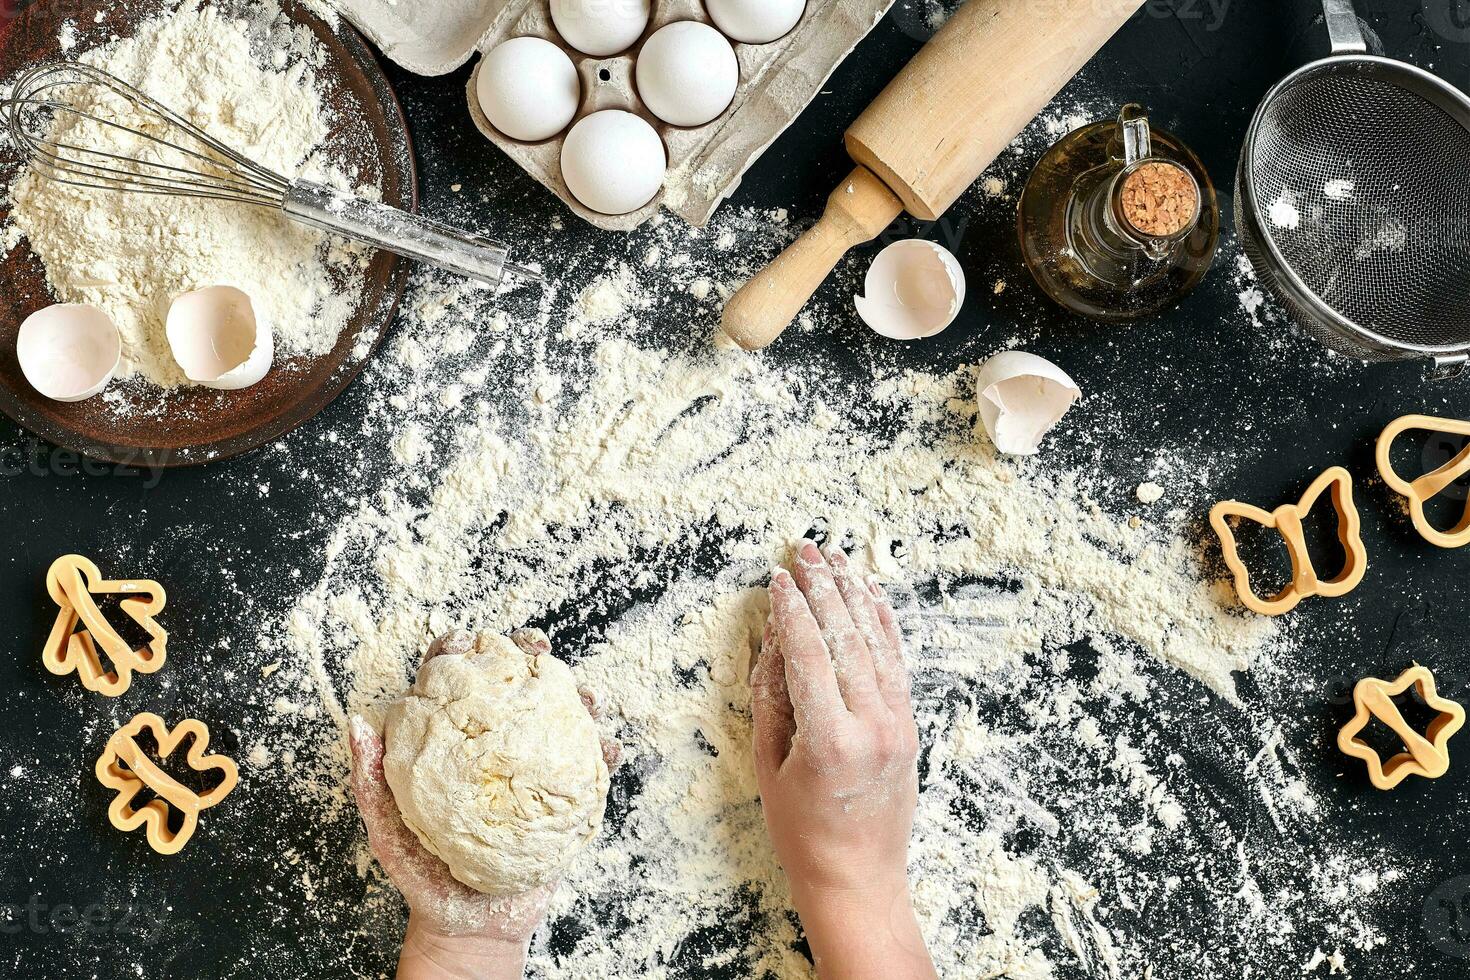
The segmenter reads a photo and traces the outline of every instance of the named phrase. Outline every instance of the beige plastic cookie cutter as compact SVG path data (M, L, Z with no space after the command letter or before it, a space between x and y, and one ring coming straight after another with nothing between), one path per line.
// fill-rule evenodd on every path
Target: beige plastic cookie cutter
M1470 422L1419 415L1410 415L1395 420L1382 432L1377 445L1377 464L1381 475L1387 485L1408 500L1411 519L1417 530L1427 541L1441 548L1452 549L1470 545L1470 499L1459 523L1451 530L1443 531L1433 526L1426 515L1426 502L1442 493L1453 483L1470 473L1470 445L1443 466L1411 482L1401 477L1394 468L1391 459L1392 447L1399 436L1410 430L1418 430L1449 435L1470 436Z
M1221 502L1211 510L1210 521L1221 542L1223 557L1234 578L1236 590L1242 604L1252 611L1268 616L1281 616L1293 610L1301 601L1312 596L1339 597L1352 591L1361 583L1366 573L1368 557L1361 535L1361 519L1355 506L1350 472L1341 467L1332 467L1317 478L1298 503L1284 505L1271 512L1236 501ZM1230 523L1232 518L1249 520L1280 532L1287 546L1292 566L1292 580L1280 593L1269 599L1262 598L1252 590L1249 571L1241 559L1234 531ZM1314 568L1306 543L1303 522L1321 497L1330 491L1338 517L1338 538L1346 554L1344 569L1332 579L1322 580Z
M238 768L230 758L205 754L211 737L206 724L195 719L185 720L171 730L160 716L143 712L112 735L94 770L103 787L118 791L107 812L112 825L125 833L144 827L149 845L159 854L177 854L195 834L200 813L219 804L238 784ZM136 739L146 728L157 742L159 760L167 760L188 738L193 740L185 756L188 767L197 772L219 771L223 775L219 784L205 793L198 793L169 776L141 748ZM140 808L133 808L134 800L147 789L157 796ZM170 812L177 812L183 820L177 831L169 826Z
M42 660L48 671L60 677L75 671L84 688L108 697L118 697L130 688L133 672L152 674L165 666L168 633L154 618L166 607L166 592L157 582L146 580L104 580L94 562L75 554L56 559L47 575L47 589L52 598L61 608L43 651ZM95 597L101 595L123 595L119 609L148 633L149 641L136 649L123 639L98 608ZM112 665L111 671L103 665L100 653L105 653Z
M1443 776L1449 768L1448 740L1464 726L1465 712L1462 706L1438 695L1434 676L1428 668L1416 664L1393 682L1370 677L1360 680L1354 690L1355 715L1338 733L1338 746L1342 752L1367 764L1371 783L1380 790L1391 790L1413 774L1432 780ZM1357 737L1375 717L1389 727L1404 743L1406 750L1383 762L1377 751ZM1425 704L1439 713L1422 736L1405 721L1394 699L1406 693L1414 687Z

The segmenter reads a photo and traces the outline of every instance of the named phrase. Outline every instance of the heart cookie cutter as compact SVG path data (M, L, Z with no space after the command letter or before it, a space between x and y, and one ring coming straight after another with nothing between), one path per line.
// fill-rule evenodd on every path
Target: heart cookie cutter
M1433 526L1426 515L1426 502L1445 491L1450 485L1470 473L1470 445L1461 451L1449 463L1410 482L1401 477L1394 468L1391 459L1392 447L1399 436L1410 430L1418 430L1449 435L1470 436L1470 422L1419 415L1409 415L1395 420L1382 432L1377 445L1377 464L1381 475L1387 485L1408 500L1411 519L1421 536L1438 547L1450 549L1463 547L1470 543L1470 499L1459 523L1451 530L1443 531Z
M144 826L149 845L159 854L177 854L195 834L200 812L219 804L238 784L238 768L231 759L218 755L205 755L211 736L205 723L194 719L185 720L171 730L157 714L141 713L112 735L94 770L103 787L118 791L108 809L109 820L118 829L127 833ZM157 741L159 758L166 761L188 738L193 740L185 758L189 767L198 772L216 770L224 774L220 783L206 793L197 793L164 772L137 743L137 737L147 728ZM132 803L145 788L157 796L136 810ZM183 821L178 831L169 828L170 809L179 813Z
M1416 664L1392 682L1370 677L1360 680L1354 690L1355 715L1338 733L1338 746L1342 752L1367 764L1371 783L1380 790L1391 790L1413 774L1432 780L1443 776L1449 768L1448 741L1465 724L1465 710L1461 705L1438 695L1434 676L1428 668ZM1407 750L1383 761L1375 749L1357 737L1375 717L1389 727L1404 743ZM1426 705L1439 713L1422 736L1407 723L1393 699L1407 693L1412 686Z
M1361 536L1361 519L1354 504L1351 474L1343 467L1332 467L1318 477L1298 503L1284 505L1271 512L1236 501L1223 501L1211 510L1210 522L1220 540L1224 559L1233 576L1240 601L1250 610L1266 616L1281 616L1293 610L1301 601L1312 596L1339 597L1352 591L1363 581L1367 567L1367 551ZM1256 594L1251 587L1249 571L1240 557L1237 541L1230 523L1232 518L1249 520L1280 532L1287 546L1292 566L1292 582L1273 598L1265 599ZM1346 553L1345 565L1340 574L1329 580L1322 580L1314 568L1306 543L1303 522L1322 495L1330 490L1338 517L1338 537Z
M130 688L134 671L148 675L162 668L166 660L168 632L154 618L166 607L166 592L158 583L147 580L104 580L95 564L82 556L70 555L56 559L47 575L48 593L61 608L43 651L42 660L48 671L60 677L75 671L84 688L108 697L118 697ZM126 642L101 612L95 600L96 595L124 595L118 607L149 634L149 642L136 649ZM112 662L113 670L107 670L102 664L99 649Z

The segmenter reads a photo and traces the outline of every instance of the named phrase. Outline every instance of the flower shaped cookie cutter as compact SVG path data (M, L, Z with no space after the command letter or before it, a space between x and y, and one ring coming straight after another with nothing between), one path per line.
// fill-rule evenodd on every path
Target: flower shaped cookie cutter
M129 690L134 672L150 674L164 667L168 633L154 618L166 607L166 592L158 583L147 580L104 580L94 562L75 554L56 559L47 575L48 592L61 609L43 650L42 661L48 671L61 677L74 671L85 688L108 697L117 697ZM121 637L96 605L97 595L124 595L118 608L147 632L150 641L136 649ZM103 666L99 650L113 663L111 671Z
M104 787L118 791L108 810L109 820L118 829L127 833L144 826L149 844L158 854L177 854L195 834L201 812L220 803L238 784L238 768L230 758L205 754L211 737L206 725L195 719L185 720L171 730L158 714L142 713L113 734L95 767L96 776ZM146 728L157 742L159 759L167 760L188 738L193 740L185 756L188 767L197 772L219 771L223 776L219 784L201 795L165 773L138 744L137 738ZM146 789L157 796L136 810L133 802ZM182 824L176 831L168 825L171 809L182 816Z
M1343 467L1332 467L1318 477L1297 504L1282 505L1273 512L1235 501L1220 502L1211 510L1210 521L1221 542L1223 557L1234 578L1237 593L1243 606L1262 615L1279 616L1290 612L1303 600L1311 596L1339 597L1352 591L1362 582L1367 568L1367 551L1361 535L1361 519L1354 503L1351 474ZM1287 546L1292 566L1292 581L1279 593L1268 600L1253 592L1249 571L1240 557L1235 534L1230 522L1232 518L1249 520L1280 532ZM1303 522L1321 497L1330 490L1338 517L1338 537L1346 554L1345 567L1336 577L1323 581L1315 570L1306 544Z
M1447 464L1410 482L1398 474L1391 461L1392 448L1399 436L1412 429L1447 435L1470 436L1470 422L1419 415L1409 415L1395 420L1382 432L1377 445L1377 464L1381 475L1387 485L1408 500L1411 518L1418 532L1429 542L1439 547L1449 549L1470 545L1470 499L1459 523L1451 530L1443 531L1433 526L1426 515L1426 502L1442 493L1452 484L1470 473L1470 445L1461 451Z
M1342 752L1367 764L1371 783L1380 790L1391 790L1413 774L1432 780L1444 775L1449 767L1448 740L1463 727L1466 716L1463 706L1438 695L1434 676L1428 668L1416 664L1392 682L1370 677L1360 680L1354 690L1355 715L1338 733L1338 746ZM1425 704L1439 713L1422 736L1406 722L1393 698L1406 694L1412 686ZM1375 749L1358 737L1375 717L1389 727L1404 743L1406 750L1384 761Z

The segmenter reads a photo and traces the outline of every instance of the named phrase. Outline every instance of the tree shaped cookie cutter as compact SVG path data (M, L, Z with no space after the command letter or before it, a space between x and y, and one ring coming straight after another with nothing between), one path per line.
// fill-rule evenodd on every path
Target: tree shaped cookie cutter
M155 714L142 713L112 735L94 770L103 787L118 791L108 810L110 822L125 833L144 827L149 845L161 855L177 854L195 834L201 812L219 804L238 784L238 768L231 759L218 755L205 755L211 737L207 726L195 719L185 720L170 731L162 718ZM137 737L147 728L157 741L159 758L166 761L188 738L193 740L185 756L188 766L199 773L217 769L223 775L219 785L200 795L165 773L137 743ZM136 810L133 802L146 788L157 796ZM168 826L171 809L181 815L182 823L177 831Z
M1242 604L1252 611L1269 616L1281 616L1293 610L1302 601L1311 596L1339 597L1352 591L1363 581L1367 567L1367 551L1361 536L1361 519L1354 505L1351 474L1343 467L1332 467L1318 477L1297 504L1282 505L1273 512L1235 501L1222 501L1211 510L1210 521L1221 542L1223 557L1234 578L1236 590ZM1231 518L1250 520L1280 532L1287 546L1292 566L1292 581L1279 593L1268 600L1253 592L1249 571L1240 557L1235 534L1230 523ZM1338 517L1338 537L1347 556L1342 572L1330 580L1322 580L1314 568L1306 543L1303 522L1322 495L1330 490Z
M1447 464L1410 482L1401 477L1394 468L1391 459L1392 446L1399 436L1410 430L1421 430L1449 435L1470 436L1470 422L1417 415L1409 415L1396 420L1384 430L1377 443L1377 464L1381 475L1387 485L1408 500L1411 518L1418 532L1429 542L1439 547L1449 549L1463 547L1470 543L1470 500L1467 500L1464 515L1453 529L1445 531L1435 528L1426 515L1426 502L1445 491L1450 485L1470 473L1470 446L1466 447Z
M42 662L50 673L63 676L74 671L85 688L108 697L117 697L129 690L134 672L152 674L162 668L166 660L168 632L154 618L166 607L166 592L158 583L147 580L104 580L94 562L75 554L56 559L47 575L47 589L52 598L61 608L43 651ZM123 639L98 608L95 595L124 595L118 608L147 632L150 641L136 649ZM105 668L98 652L105 653L113 665L112 671Z
M1360 680L1354 690L1355 715L1338 733L1338 746L1342 752L1367 764L1371 783L1380 790L1391 790L1413 774L1432 780L1443 776L1449 768L1448 741L1465 724L1465 710L1461 705L1438 695L1434 676L1428 668L1416 664L1393 682L1370 677ZM1406 750L1384 761L1374 749L1358 737L1374 717L1386 724L1404 743ZM1407 723L1393 699L1408 692L1413 686L1426 705L1439 713L1422 736Z

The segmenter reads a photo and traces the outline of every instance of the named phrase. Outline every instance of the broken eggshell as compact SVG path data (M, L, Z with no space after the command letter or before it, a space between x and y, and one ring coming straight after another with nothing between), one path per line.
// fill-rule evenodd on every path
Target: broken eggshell
M17 359L27 381L46 398L62 402L78 402L97 395L111 382L121 362L121 336L115 323L106 313L92 306L76 304L58 304L40 310L28 317L20 326L17 337Z
M1044 436L1057 425L1081 395L1080 389L1062 369L1046 359L1022 351L1007 351L993 357L981 367L977 380L978 406L982 424L999 452L1015 455L1035 455Z
M965 298L966 284L963 270L954 256L941 246L924 240L907 240L894 243L881 251L870 267L865 280L865 295L854 298L858 313L865 323L880 335L896 340L915 340L934 336L949 326L959 314Z
M270 327L259 323L249 296L234 286L214 286L181 295L171 304L166 323L166 334L174 359L190 381L219 390L238 390L257 384L270 369L273 359L273 335Z

